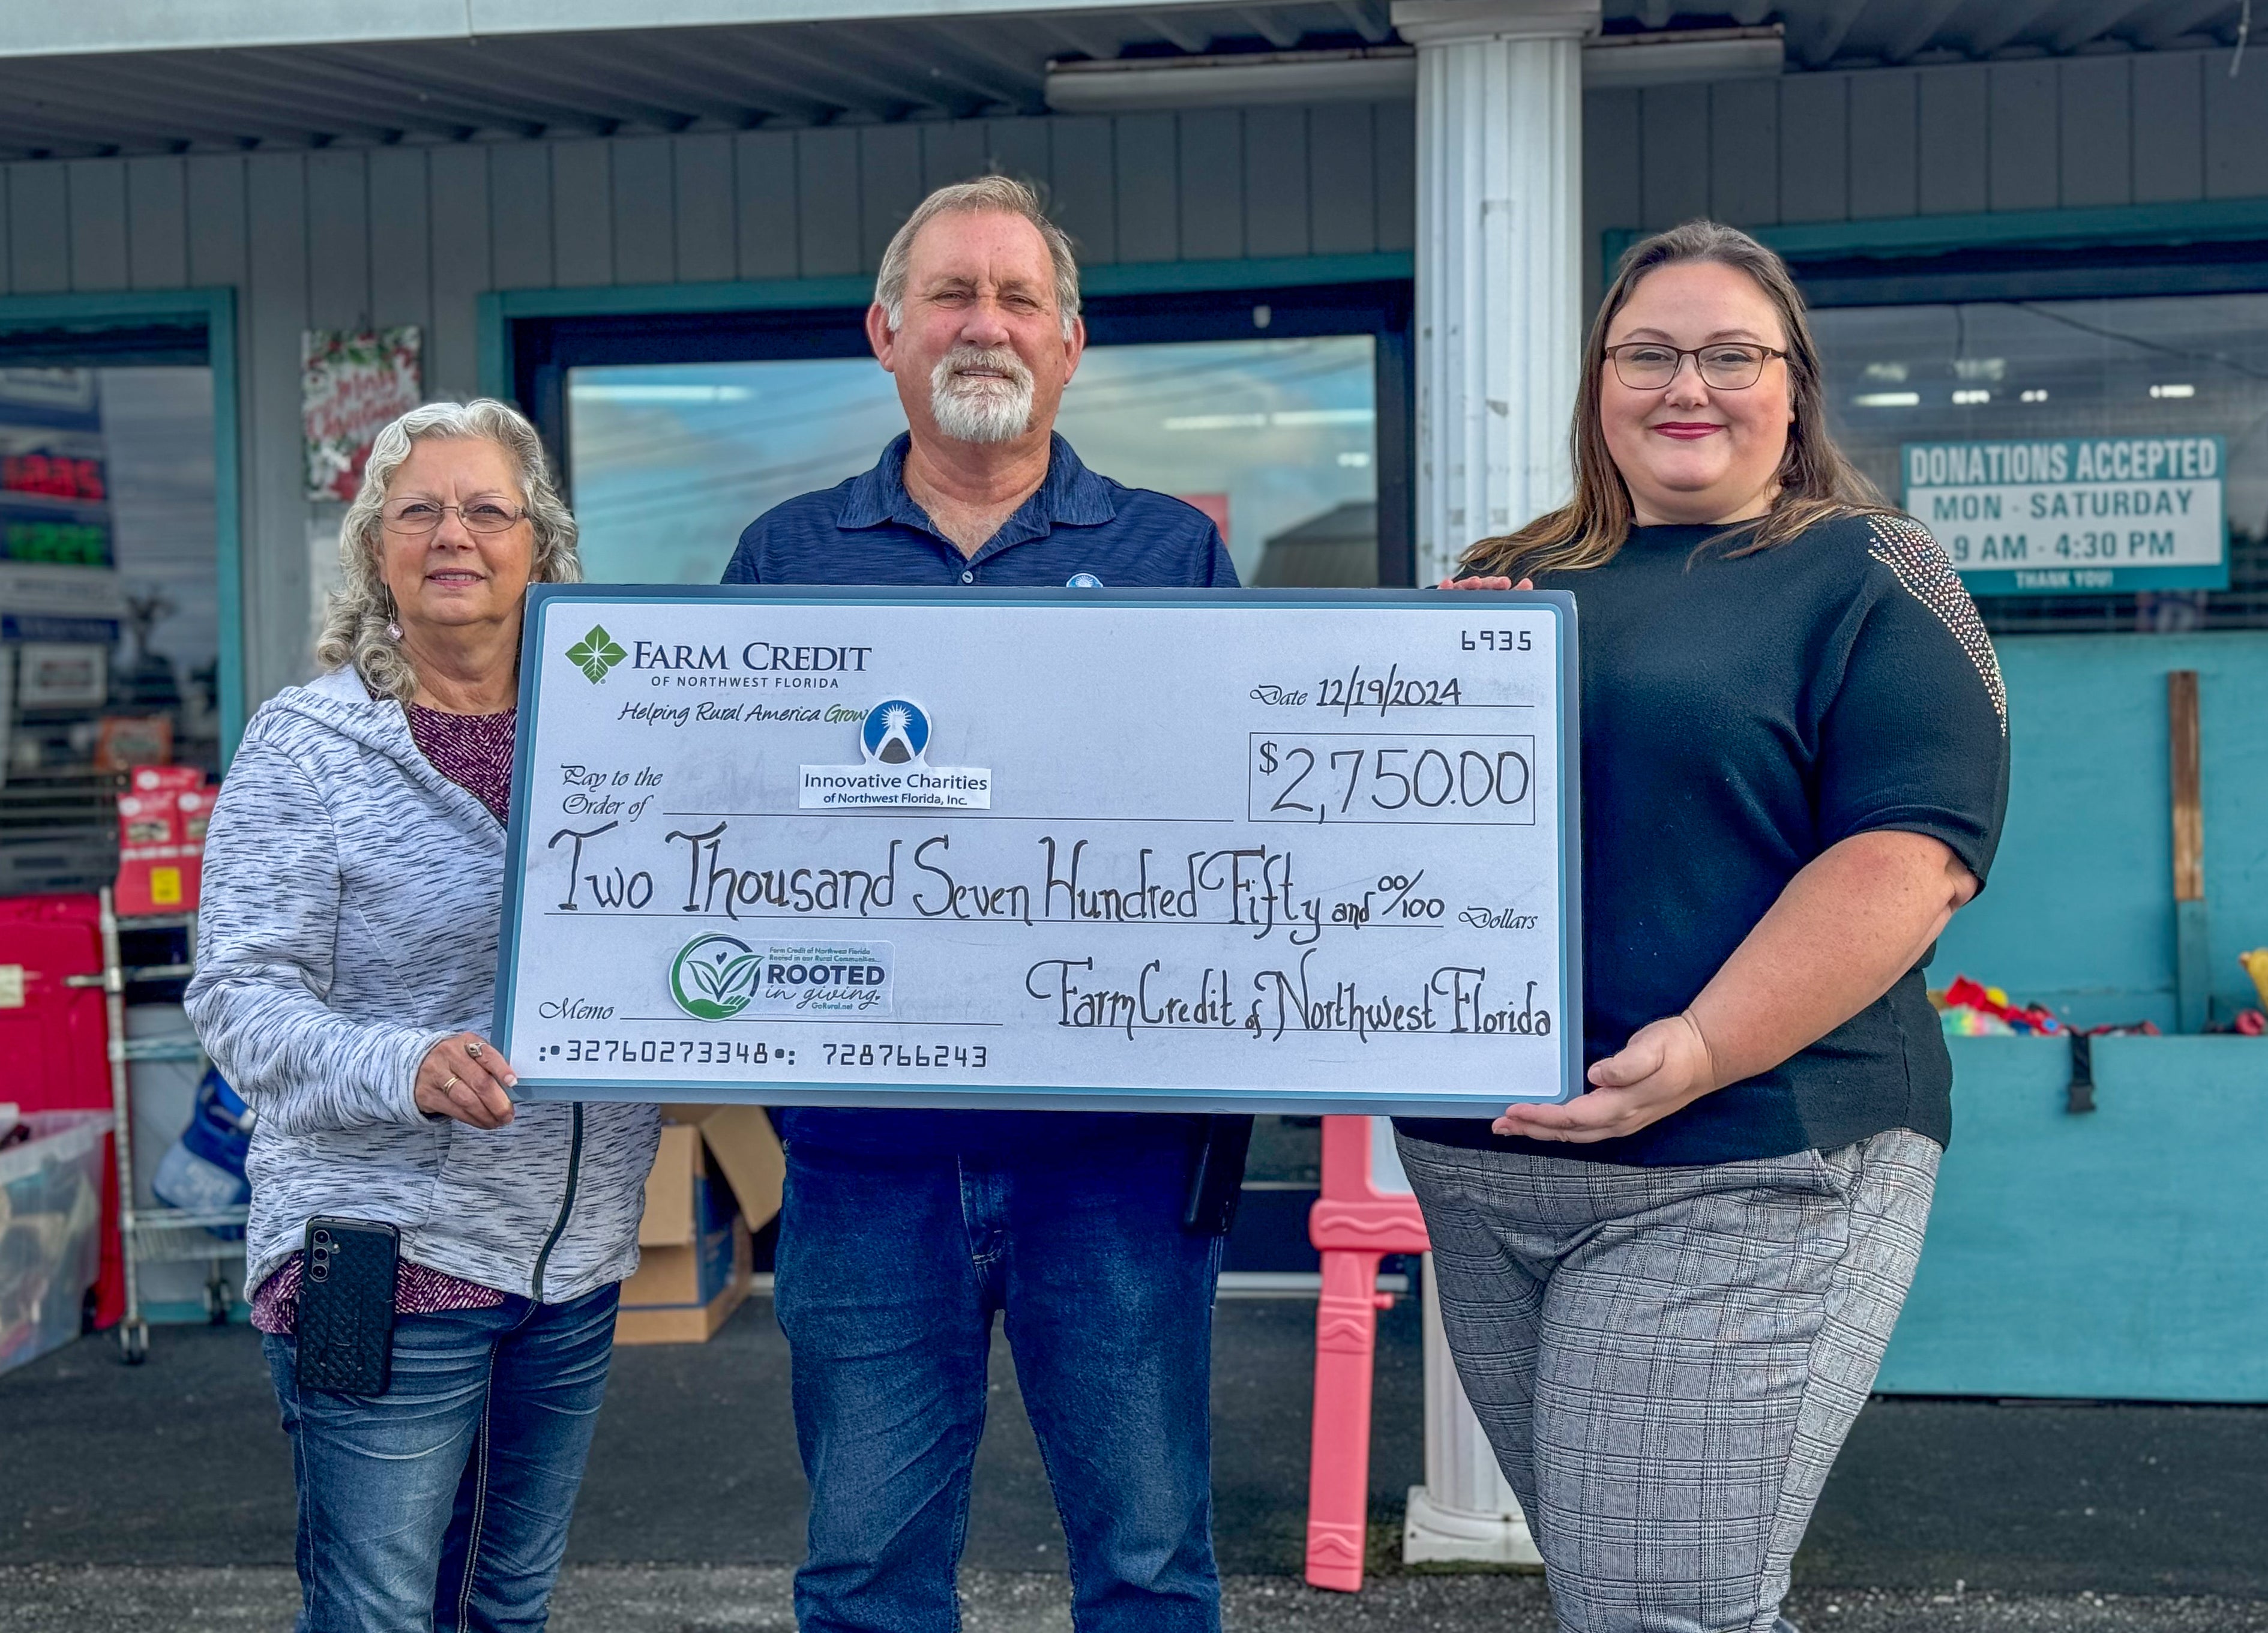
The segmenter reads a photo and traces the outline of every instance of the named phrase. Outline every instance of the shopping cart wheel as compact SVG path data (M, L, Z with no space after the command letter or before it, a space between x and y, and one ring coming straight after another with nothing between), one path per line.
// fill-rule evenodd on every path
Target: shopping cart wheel
M149 1333L146 1322L137 1321L122 1323L119 1331L119 1342L122 1361L128 1365L139 1365L147 1358L149 1345Z

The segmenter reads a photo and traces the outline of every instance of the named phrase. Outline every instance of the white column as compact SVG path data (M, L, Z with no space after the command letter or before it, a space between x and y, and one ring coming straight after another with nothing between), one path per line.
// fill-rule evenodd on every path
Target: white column
M1423 1305L1425 1483L1409 1490L1403 1539L1404 1563L1463 1561L1540 1567L1542 1561L1517 1500L1502 1475L1458 1378L1442 1328L1431 1254L1423 1262Z
M1565 499L1571 489L1566 442L1581 342L1581 40L1598 27L1600 0L1395 0L1393 22L1418 51L1417 582L1436 583L1475 539L1509 531ZM1425 1485L1410 1490L1404 1536L1405 1560L1540 1563L1529 1531L1464 1395L1443 1336L1429 1261L1425 1272Z
M1600 0L1395 0L1392 21L1418 55L1417 219L1417 568L1419 585L1434 584L1474 540L1509 531L1565 500L1571 489L1566 440L1581 338L1581 40L1599 25Z

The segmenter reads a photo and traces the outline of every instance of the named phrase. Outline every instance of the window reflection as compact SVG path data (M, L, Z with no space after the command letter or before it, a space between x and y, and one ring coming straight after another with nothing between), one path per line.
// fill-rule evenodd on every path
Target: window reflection
M1895 502L1900 493L1899 447L1906 443L2013 440L2021 438L2223 437L2230 584L2225 590L2155 590L2138 593L1984 596L1979 602L1988 625L1997 632L2125 629L2154 632L2268 626L2268 294L2036 301L1822 309L1812 314L1826 364L1830 422L1844 447Z
M1064 397L1057 426L1089 467L1124 484L1175 494L1211 515L1248 584L1351 585L1377 583L1376 469L1373 342L1368 335L1091 347ZM714 583L743 526L775 504L862 472L905 426L892 379L868 357L575 368L569 378L569 454L586 576L600 582Z
M207 368L0 369L0 779L30 780L173 761L218 771L217 669L218 637L211 377Z

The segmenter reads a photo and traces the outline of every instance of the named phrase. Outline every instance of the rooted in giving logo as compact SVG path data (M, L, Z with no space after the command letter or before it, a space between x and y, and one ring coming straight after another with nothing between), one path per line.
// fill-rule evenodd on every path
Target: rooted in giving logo
M669 974L672 996L681 1009L692 1017L713 1022L730 1019L747 1008L755 993L762 960L747 944L729 936L713 933L697 937L685 945L674 959Z
M568 649L564 656L579 668L593 684L602 681L609 671L626 658L627 653L601 626L595 625L580 641Z

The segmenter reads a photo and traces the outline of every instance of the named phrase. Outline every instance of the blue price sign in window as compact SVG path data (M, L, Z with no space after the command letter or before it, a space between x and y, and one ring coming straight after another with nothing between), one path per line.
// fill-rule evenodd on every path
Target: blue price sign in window
M1911 443L1900 446L1902 504L1938 538L1969 589L1976 595L2088 594L2171 588L2225 589L2230 584L2225 499L2226 442L2213 435Z

